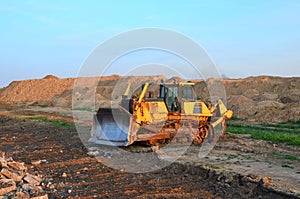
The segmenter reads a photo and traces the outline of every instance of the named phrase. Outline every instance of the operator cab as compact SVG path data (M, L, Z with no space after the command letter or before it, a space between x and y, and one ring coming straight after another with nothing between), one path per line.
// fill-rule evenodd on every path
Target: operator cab
M194 83L189 82L185 83L181 82L180 83L162 84L160 86L160 98L163 98L165 102L169 112L181 112L182 103L188 101L195 101L195 97L194 88L193 90Z

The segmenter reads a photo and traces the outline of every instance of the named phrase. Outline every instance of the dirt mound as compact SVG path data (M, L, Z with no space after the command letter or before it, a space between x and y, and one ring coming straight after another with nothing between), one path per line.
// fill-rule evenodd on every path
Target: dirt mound
M233 109L237 117L248 120L259 122L280 122L290 120L299 120L299 115L294 114L299 112L297 107L300 105L300 77L288 78L265 76L260 76L258 77L250 77L243 79L224 80L224 83L228 98L229 107Z
M43 78L44 79L59 79L59 78L53 75L48 75Z
M122 77L118 76L109 77L102 77L98 79L94 88L92 84L88 86L83 86L84 82L79 84L75 90L75 97L73 101L74 107L78 107L83 108L92 109L100 107L106 107L110 106L111 102L116 103L120 102L122 96L130 83L131 92L128 94L131 95L136 92L140 92L142 84L147 83L145 82L158 84L161 80L165 80L165 77L161 76L126 76ZM72 100L72 93L69 93L68 97ZM95 108L93 101L90 99L95 99ZM56 100L61 100L59 96Z
M67 107L71 108L73 102L76 107L93 109L100 106L108 106L111 102L109 101L119 102L129 83L131 84L131 95L135 92L140 92L141 85L146 82L150 82L158 84L162 79L166 82L171 82L173 78L167 79L163 76L122 76L115 75L100 77L80 78L76 79L72 78L62 79L56 77L52 75L48 75L42 79L15 81L8 86L0 90L0 102L5 103L10 103L31 102L32 104L41 105L63 107ZM288 78L265 76L259 76L257 77L250 77L243 79L227 79L223 81L226 91L228 103L228 107L234 110L236 116L242 119L259 122L276 122L299 119L300 93L300 77ZM206 83L202 80L195 80L196 96L204 100L209 99L209 93ZM78 87L73 91L73 84L77 83ZM209 83L220 80L212 79L207 82ZM73 100L73 92L75 97ZM94 98L96 103L93 102Z
M228 107L229 107L236 113L242 111L246 111L247 106L248 107L252 107L255 106L256 102L251 99L245 96L241 95L232 95L228 97L227 100Z
M75 96L79 99L83 98L88 99L95 98L93 89L97 89L96 100L101 100L108 99L115 100L121 97L130 82L132 90L136 89L146 82L158 82L162 79L166 79L162 76L148 76L150 77L142 76L122 77L115 75L99 77L71 78L61 79L52 75L48 75L42 79L38 79L18 81L14 81L8 86L0 90L0 102L5 103L10 103L31 102L32 104L41 105L65 107L71 107L72 102L73 86L77 84Z
M41 100L50 99L56 95L60 94L66 90L71 90L73 86L74 82L74 79L69 78L65 79L47 78L45 79L39 79L19 81L15 81L5 88L1 94L0 98L0 102L33 102Z

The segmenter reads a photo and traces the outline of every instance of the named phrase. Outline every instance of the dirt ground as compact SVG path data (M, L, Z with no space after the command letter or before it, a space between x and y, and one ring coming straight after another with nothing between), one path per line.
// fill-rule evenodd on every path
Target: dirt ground
M124 170L117 170L108 167L100 160L88 155L88 150L82 143L75 128L58 127L49 122L33 121L28 118L34 115L67 121L72 121L70 110L65 109L33 107L28 109L0 105L0 149L16 160L25 162L30 173L43 175L44 181L44 189L50 198L296 198L300 196L300 161L287 159L283 155L292 155L300 158L299 147L262 141L253 140L247 135L234 135L229 133L225 138L220 139L212 151L204 158L197 158L197 146L190 147L185 154L176 161L162 169L150 172L137 174L129 173ZM163 162L163 154L152 155L152 161ZM139 153L148 153L148 150L143 150ZM41 164L32 164L40 160ZM106 151L111 149L105 147Z

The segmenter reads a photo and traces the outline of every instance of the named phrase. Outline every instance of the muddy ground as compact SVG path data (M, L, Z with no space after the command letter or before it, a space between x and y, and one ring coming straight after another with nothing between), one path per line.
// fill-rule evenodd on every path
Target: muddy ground
M234 135L229 133L225 138L220 139L212 151L204 158L197 158L197 146L193 146L181 157L175 162L163 168L151 172L135 174L126 172L126 170L117 170L108 167L100 160L88 155L87 147L83 145L74 127L59 127L52 123L31 120L30 117L38 115L45 117L69 121L71 114L69 110L51 110L35 107L27 109L12 107L0 106L1 111L0 122L0 149L16 160L25 162L30 173L43 175L44 181L44 189L50 198L298 198L300 191L300 162L296 160L288 160L279 154L287 154L300 157L299 147L262 141L252 140L248 135ZM162 154L152 155L151 161L160 161ZM149 150L140 150L139 153L149 153ZM34 162L41 160L38 165Z

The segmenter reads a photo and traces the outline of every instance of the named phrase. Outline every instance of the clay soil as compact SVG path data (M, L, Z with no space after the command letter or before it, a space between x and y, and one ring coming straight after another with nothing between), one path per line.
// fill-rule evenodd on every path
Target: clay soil
M69 127L58 127L53 123L31 120L30 117L38 115L39 116L69 121L71 114L61 114L56 110L44 112L39 109L31 111L5 105L0 108L0 149L15 160L25 162L31 174L39 174L43 176L43 188L50 198L296 198L299 193L300 170L299 161L289 161L290 168L282 167L285 160L271 152L275 151L287 153L299 157L299 152L298 148L285 145L276 145L272 143L261 141L255 141L248 137L228 134L227 138L221 139L207 157L195 161L194 155L197 148L193 146L177 161L164 168L152 172L137 174L128 173L125 171L112 169L106 166L100 161L89 155L87 149L80 140L75 128ZM159 160L160 155L153 155L153 160ZM140 150L143 151L147 154L147 150Z

